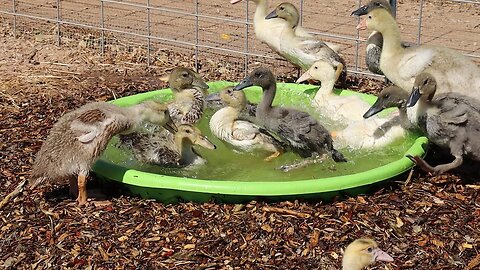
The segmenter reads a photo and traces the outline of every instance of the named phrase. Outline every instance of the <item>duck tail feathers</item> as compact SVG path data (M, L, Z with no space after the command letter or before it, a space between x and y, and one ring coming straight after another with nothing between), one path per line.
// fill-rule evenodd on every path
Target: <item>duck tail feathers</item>
M334 149L333 149L331 154L334 161L337 162L347 162L347 160L344 156L343 154L338 151Z

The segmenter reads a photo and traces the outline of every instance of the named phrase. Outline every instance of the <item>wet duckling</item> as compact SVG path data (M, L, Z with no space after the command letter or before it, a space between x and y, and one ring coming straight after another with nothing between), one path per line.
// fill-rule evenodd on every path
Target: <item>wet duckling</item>
M437 82L431 74L423 73L416 77L413 89L407 101L407 107L416 111L414 115L407 112L409 120L414 122L425 134L431 142L443 148L448 149L455 159L450 163L440 165L433 167L420 157L407 156L425 171L436 174L440 174L460 166L463 162L463 156L467 157L475 161L480 161L480 101L460 94L452 93L448 93L442 94L434 98L436 92Z
M204 164L205 160L201 156L193 147L195 145L211 150L216 149L216 146L206 138L198 128L189 124L182 124L178 126L178 131L174 134L170 132L142 133L133 133L119 136L122 146L127 146L132 149L135 158L139 161L143 163L165 166L182 167Z
M226 106L228 105L220 98L220 92L216 92L218 93L213 93L208 95L205 97L206 107L214 111L217 111ZM239 118L243 118L247 119L251 117L255 117L255 115L257 104L252 103L247 100L246 106L245 107L241 112Z
M405 48L402 45L399 28L391 12L391 8L389 4L386 0L372 0L368 5L363 6L351 14L359 16L367 15L356 28L361 29L367 29L380 32L383 37L383 45L380 60L380 68L386 77L396 85L407 91L411 91L415 79L420 73L427 72L431 74L438 82L438 93L458 92L474 98L480 96L480 68L470 59L459 52L448 48L424 45Z
M281 39L280 35L284 28L287 27L285 21L280 19L264 19L267 15L268 9L268 0L248 0L256 3L256 8L253 21L254 28L255 34L257 39L269 46L273 51L280 52L280 43ZM305 29L300 26L296 26L295 31L296 35L304 37L313 37ZM339 46L331 43L326 44L335 51L339 51ZM230 3L235 4L241 2L241 0L231 0Z
M199 122L203 114L206 91L209 87L200 76L199 74L190 69L182 67L177 67L173 69L168 78L168 82L174 96L174 101L170 103L169 107L170 115L176 124L195 124Z
M342 264L342 270L359 270L363 269L376 261L380 261L391 262L394 260L390 255L380 249L377 244L374 240L365 238L361 238L354 241L346 247L343 257Z
M71 195L78 192L77 202L84 205L87 201L86 178L92 165L105 149L110 139L116 134L129 132L140 127L141 122L146 121L156 125L160 125L173 132L177 129L170 118L166 104L162 104L152 101L147 101L130 107L121 107L107 102L98 102L87 104L62 116L50 131L48 136L37 155L33 166L31 187L32 189L45 182L52 183L58 182L73 175L77 176L77 181L70 181L70 191Z
M333 92L334 86L337 79L335 69L335 67L330 64L331 63L321 60L314 63L296 82L298 83L309 80L314 79L321 82L321 87L317 92L311 104L318 109L320 113L333 120L338 121L349 122L363 119L361 115L364 112L370 107L368 103L364 101L358 96L339 96Z
M380 92L376 101L364 114L363 117L367 119L388 108L398 108L399 112L398 119L399 123L405 128L412 128L408 119L407 115L407 111L406 104L409 94L408 92L404 90L397 86L388 86Z
M265 19L280 18L287 22L288 27L285 27L281 34L280 51L276 51L282 56L285 57L288 61L304 70L308 70L316 61L321 60L327 61L335 67L336 73L336 78L340 77L340 81L344 83L346 79L346 66L344 60L333 50L323 42L312 37L303 37L296 35L295 30L299 23L299 13L297 9L292 3L284 2L277 6Z
M322 156L328 152L336 162L346 162L345 157L333 147L333 141L329 131L325 128L315 119L306 112L279 106L271 106L276 93L276 78L270 70L264 67L259 67L253 71L239 84L234 87L234 90L238 91L251 86L260 86L263 90L263 99L257 107L256 116L256 121L267 130L277 135L302 157L311 157ZM294 168L303 167L312 163L303 163L290 167L283 167L282 170L288 170Z
M232 87L228 87L221 91L219 96L226 106L215 113L211 118L209 124L211 130L214 135L220 139L230 144L239 150L248 152L256 150L261 150L272 153L266 160L268 161L280 155L283 150L279 141L278 141L270 134L258 126L251 122L239 119L241 113L244 109L247 103L247 100L244 92L240 91L234 91Z

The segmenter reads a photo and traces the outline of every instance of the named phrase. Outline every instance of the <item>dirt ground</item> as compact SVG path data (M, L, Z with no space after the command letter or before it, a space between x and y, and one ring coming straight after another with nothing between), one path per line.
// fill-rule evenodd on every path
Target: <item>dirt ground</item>
M72 198L68 198L66 187L48 187L36 192L27 191L0 209L0 268L5 269L337 269L341 266L342 251L348 243L357 238L366 236L375 238L381 247L396 259L393 263L375 265L372 269L478 269L480 262L480 186L477 179L455 173L432 177L414 169L393 182L380 187L373 193L353 198L339 198L332 202L308 202L298 201L274 203L255 201L241 205L209 203L182 203L170 205L119 194L96 199L85 207L78 207ZM121 52L108 52L101 57L96 50L66 44L59 48L54 45L54 37L25 32L14 40L9 24L3 23L0 37L0 198L4 198L23 180L28 179L34 157L52 125L64 113L91 101L105 100L166 87L158 78L177 65L193 66L192 54L180 54L165 50L156 50L153 65L147 68L139 51ZM237 80L243 76L243 69L226 69L223 60L202 61L202 67L199 71L208 80ZM379 91L383 83L365 78L349 77L349 88L370 92ZM291 215L267 211L267 207L277 207L294 211ZM438 152L434 148L426 159L438 163ZM93 192L97 186L94 177L90 177L89 192ZM287 76L279 78L286 81L293 79Z

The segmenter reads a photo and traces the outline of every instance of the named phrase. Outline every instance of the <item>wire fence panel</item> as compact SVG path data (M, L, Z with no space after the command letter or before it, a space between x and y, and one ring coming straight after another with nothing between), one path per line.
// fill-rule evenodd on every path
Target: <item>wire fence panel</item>
M97 1L85 0L2 0L0 4L0 16L12 23L14 34L23 29L33 30L38 33L56 36L57 43L75 40L86 46L95 48L102 52L120 47L129 50L135 49L144 54L145 63L151 64L154 51L170 49L179 52L192 54L197 67L202 61L225 60L225 65L234 68L243 68L246 72L254 65L264 63L287 72L296 72L293 67L255 38L253 26L253 19L256 7L254 1L244 1L232 6L228 0L104 0ZM403 40L415 44L422 44L446 46L461 51L480 64L480 0L405 0L397 4L397 18L402 34ZM298 7L302 15L301 25L322 40L338 44L343 48L341 53L346 60L349 70L354 73L369 74L364 61L366 32L358 33L355 28L359 18L349 16L351 12L368 1L362 0L343 1L339 0L296 0L291 2ZM270 1L270 11L281 2Z

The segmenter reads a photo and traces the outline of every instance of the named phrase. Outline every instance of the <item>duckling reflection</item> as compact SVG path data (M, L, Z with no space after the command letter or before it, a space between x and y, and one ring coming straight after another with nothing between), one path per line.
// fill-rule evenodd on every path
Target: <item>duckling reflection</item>
M184 167L194 165L200 165L205 163L206 161L194 148L195 145L211 150L216 149L216 146L206 138L198 128L189 124L182 124L177 127L178 131L174 134L170 132L142 133L134 133L120 136L121 146L131 148L134 156L140 162L149 164L173 167Z

